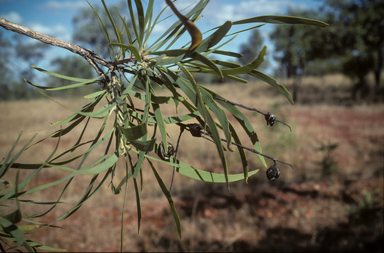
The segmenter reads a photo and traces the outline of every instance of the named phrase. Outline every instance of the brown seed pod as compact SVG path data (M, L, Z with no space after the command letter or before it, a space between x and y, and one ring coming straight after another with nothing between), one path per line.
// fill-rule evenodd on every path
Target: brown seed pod
M280 175L280 171L276 164L275 162L275 164L270 166L267 170L266 173L266 177L267 175L268 180L272 180L272 181L277 179Z
M273 126L276 120L276 116L269 112L266 114L265 115L265 119L267 122L267 127L268 125Z
M158 149L157 153L160 158L165 161L169 161L171 156L174 154L174 149L173 145L169 142L168 143L168 151L166 154L164 147L163 142L161 142Z

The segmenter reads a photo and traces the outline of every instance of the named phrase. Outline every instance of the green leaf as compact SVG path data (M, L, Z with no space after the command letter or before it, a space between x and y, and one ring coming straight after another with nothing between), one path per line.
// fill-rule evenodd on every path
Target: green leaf
M232 22L231 21L227 21L216 31L211 35L202 41L200 45L196 48L196 52L200 53L205 51L219 43L222 39L225 36L232 26Z
M77 120L67 127L63 129L57 130L53 135L52 133L51 137L54 138L65 135L68 133L81 123L85 118L85 116L83 116L77 119Z
M219 107L218 106L213 99L210 93L203 88L201 90L201 91L203 95L203 99L205 103L209 108L215 115L219 121L220 123L221 128L222 128L226 138L228 150L233 150L230 148L231 140L231 134L229 128L229 121L224 111ZM200 87L204 87L202 86L201 86Z
M168 152L168 148L167 135L166 128L163 116L160 108L158 104L152 104L152 105L154 112L156 121L158 124L162 139L163 145L164 148L166 153Z
M293 97L292 99L291 95L287 89L282 85L277 83L276 80L269 76L257 70L253 70L250 74L249 72L250 75L255 77L269 84L281 92L288 100L292 105L294 104Z
M144 35L145 25L146 27L144 13L142 2L141 0L135 0L135 3L137 11L138 18L139 24L139 33L138 40L140 45L140 49L142 49Z
M219 183L226 183L227 179L227 176L224 174L219 174L200 170L190 166L189 167L188 169L184 168L189 165L187 165L181 162L180 166L176 168L176 172L177 172L185 176L198 180L206 182ZM243 172L239 174L228 174L228 178L228 182L232 182L241 180L245 180ZM253 175L257 173L259 171L258 169L248 173L248 177Z
M151 96L151 102L155 104L166 104L175 103L175 99L174 97L166 96L155 96L153 93ZM146 100L146 95L132 90L130 90L129 93L130 94L137 98L141 100ZM181 96L178 96L176 100L179 101L181 101L185 99Z
M19 247L25 242L25 238L23 232L13 223L4 217L2 216L0 216L0 225L3 231L10 234L14 238L15 238L17 243L17 247Z
M230 74L234 75L241 74L245 74L249 73L260 66L260 64L264 61L264 57L267 53L266 52L266 46L264 46L262 50L260 52L257 58L253 61L252 62L241 67L224 69L220 70L225 74Z
M131 45L127 45L120 43L116 43L115 42L107 44L113 46L118 46L122 48L122 49L126 49L132 52L138 62L141 62L142 60L139 52L135 46Z
M66 76L52 72L45 70L41 68L34 66L36 65L31 65L31 67L43 73L63 79L80 83L91 83L101 77L99 77L92 79L87 79L72 77Z
M22 132L21 132L18 137L17 139L13 145L8 153L7 157L6 158L1 165L2 165L0 169L0 178L2 178L6 173L12 165L25 149L27 146L26 144L19 153L14 157L9 165L7 163L9 160L16 146L20 139ZM36 135L28 142L28 144L33 140Z
M174 57L165 57L161 59L157 62L160 65L168 65L178 63L183 60L184 56L186 55L184 54Z
M259 24L261 25L257 25L252 27L237 31L227 35L225 36L230 36L238 34L249 30L253 30L253 29L261 27L265 25L266 24Z
M129 83L129 84L124 90L120 98L122 100L124 100L128 93L130 93L135 82L136 82L138 75L139 74L136 74ZM140 69L139 69L137 73L139 73Z
M102 95L106 94L107 91L105 90L100 90L102 91L98 91L84 96L84 98L93 98L98 96L102 96Z
M118 30L112 17L112 16L109 11L107 6L106 5L104 0L102 0L102 3L109 19L115 32L116 38L119 41L121 41L121 38L120 38Z
M171 38L175 35L177 31L181 28L182 24L180 20L177 20L172 26L152 44L153 45L149 47L149 50L157 51L160 48ZM208 4L209 0L201 0L185 15L184 16L189 19L193 20L199 16L204 9L207 4ZM163 38L169 34L170 32L172 36L169 36L165 39ZM173 41L168 47L172 45L175 41ZM165 65L167 64L162 64Z
M176 116L164 117L164 120L165 124L173 124L182 122L195 118L201 114L197 111L194 112L189 114L181 115ZM144 119L144 116L141 114L133 111L129 109L129 114L133 117L142 120ZM151 123L158 123L155 117L149 117L148 122Z
M146 45L147 42L152 32L155 27L158 20L158 19L161 15L165 9L165 8L161 11L151 26L151 23L153 16L154 0L150 0L147 9L145 19L145 23L147 27L145 39L143 44Z
M239 154L240 157L242 162L243 168L244 177L245 183L248 183L248 173L249 171L247 157L245 152L243 148L239 147L237 147ZM229 125L231 132L231 133L235 142L236 143L241 145L242 144L240 139L235 129L231 123L229 121Z
M177 211L170 193L167 188L165 184L153 165L151 161L148 159L147 159L159 184L159 185L167 199L170 205L171 209L173 213L177 228L180 239L182 235L181 232L181 226L180 219L178 215Z
M198 107L203 108L203 110L199 112L203 115L204 118L204 121L206 121L206 112L203 99L200 90L195 81L193 77L187 69L181 64L177 63L177 64L179 67L181 69L188 79L195 92L196 96L195 104L197 108Z
M147 134L147 126L145 122L143 123L135 126L129 127L120 127L119 125L119 128L122 132L129 142L133 140L135 140L142 137L146 134Z
M91 4L87 1L87 2L90 6L94 12L101 29L106 43L110 43L111 41L110 37L109 36L108 31L101 18ZM108 54L112 59L110 52L110 47L106 47L108 48ZM114 51L113 54L114 56ZM112 49L113 51L113 48Z
M38 243L27 240L30 246L33 247L40 248L38 249L49 251L55 252L68 251L65 249L51 247L44 245L38 244Z
M138 220L138 234L140 234L140 230L142 217L142 212L141 207L140 196L138 187L137 180L136 178L133 178L135 191L136 195L137 214ZM124 223L123 221L122 223Z
M260 153L262 153L262 151L260 143L257 135L252 125L247 117L235 106L231 104L218 99L215 100L219 104L234 116L235 118L240 124L244 130L247 134L252 143L255 150L259 152ZM205 87L202 87L206 90L211 93L214 98L218 97L222 98L221 96ZM267 165L263 156L259 155L258 155L261 161L266 168L268 166Z
M106 93L101 96L100 96L93 100L83 107L80 111L83 112L91 112L102 100L107 95ZM53 126L57 126L62 125L82 117L83 116L77 113L76 113L74 114L73 114L69 117L65 119L52 124L50 125ZM69 108L59 103L59 102L48 96L50 99L62 106L70 110Z
M147 54L152 55L163 55L175 57L175 56L179 56L186 53L189 50L185 49L174 49L172 50L161 51L153 52L151 51Z
M122 17L116 7L116 10L121 20L124 25L124 28L127 34L128 38L128 40L129 44L133 44L132 38L128 27L127 24L127 23L123 17Z
M243 57L243 55L238 53L228 51L216 50L212 53L219 54L229 56L239 58Z
M172 167L176 167L175 171L183 175L200 181L216 183L226 183L226 178L225 174L221 174L209 172L195 168L192 166L186 164L181 161L176 159L172 155L169 162L147 155L145 155L146 158L166 164ZM239 174L228 174L228 182L233 182L246 179L243 172ZM257 173L259 171L258 169L248 173L248 177L249 177ZM158 149L158 145L156 145L155 149Z
M104 118L108 115L109 115L112 110L116 107L116 102L112 102L111 104L107 104L96 111L94 112L86 112L78 111L71 109L71 110L76 112L81 115L87 116L93 118L97 118L99 119Z
M225 177L226 177L227 187L229 187L228 182L228 170L226 158L224 152L223 147L221 144L221 139L215 122L211 114L206 109L206 115L207 117L206 122L213 137L213 139L216 145L219 156L222 163L223 168ZM181 88L185 85L181 85L181 83L186 84L186 80L182 78L180 78L181 82L177 82ZM188 97L193 101L193 97L189 96ZM184 92L188 92L184 87ZM200 108L199 111L201 111Z
M54 87L40 86L29 81L25 79L23 79L31 85L37 88L45 90L61 90L77 88L81 87L86 86L92 83L95 83L96 79L99 79L97 78L93 79L92 80L94 81L89 80L89 82L78 83L74 84L67 85L59 87Z
M138 161L137 162L133 168L133 173L132 177L135 178L137 178L138 175L141 170L143 161L144 161L145 156L145 152L143 151L139 151Z
M152 151L156 142L156 138L152 139L146 140L145 141L141 140L131 140L130 143L136 148L141 151L146 152Z
M305 18L288 16L272 15L265 15L263 16L259 16L245 19L236 21L233 22L233 25L252 23L259 22L267 23L282 24L300 24L313 25L323 27L325 27L329 25L321 21Z
M139 38L139 33L137 29L136 20L136 19L133 9L132 4L132 0L128 0L128 5L130 13L130 19L132 23L133 28L136 36L136 39L139 44L139 48L141 48L141 42L142 42Z
M222 71L209 59L206 57L196 52L190 56L192 57L192 58L201 62L205 64L212 69L212 71L216 72L223 80L224 77Z

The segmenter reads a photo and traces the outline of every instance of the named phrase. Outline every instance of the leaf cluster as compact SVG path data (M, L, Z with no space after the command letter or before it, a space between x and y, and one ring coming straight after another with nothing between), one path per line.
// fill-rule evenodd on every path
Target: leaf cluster
M71 172L70 174L54 182L37 187L24 192L18 192L16 186L20 189L25 185L16 184L0 197L10 196L14 198L51 187L64 181L68 182L57 200L46 212L28 216L32 218L45 215L57 205L75 176L79 174L89 175L91 179L83 195L73 207L57 220L63 220L72 215L110 179L111 190L115 194L122 193L124 184L126 195L128 180L133 180L137 205L139 231L141 222L141 210L139 182L143 188L144 169L145 162L149 165L170 205L174 216L179 236L181 237L181 224L171 194L153 163L155 161L169 165L176 172L188 177L207 182L226 183L229 188L229 182L247 179L258 172L258 169L250 171L245 150L250 150L257 154L263 166L268 167L265 158L273 160L275 165L278 160L263 154L257 133L248 119L238 108L237 104L232 103L206 87L198 84L193 77L193 73L202 73L230 79L243 83L248 82L239 75L249 75L264 81L278 90L293 104L292 97L286 88L271 77L257 70L264 60L267 50L266 45L250 63L243 65L234 62L208 59L208 55L222 55L237 58L243 57L238 53L220 49L242 32L260 27L256 25L240 31L230 33L231 28L237 25L259 23L326 25L322 22L304 18L281 16L261 16L235 21L227 21L222 25L209 30L213 33L204 39L195 47L172 48L179 37L190 30L186 29L182 21L178 20L153 43L148 46L148 40L157 25L163 21L162 16L167 6L155 17L154 12L154 0L149 0L146 9L140 0L127 0L133 32L128 27L126 19L121 16L118 10L114 10L118 15L122 25L118 25L110 10L102 0L108 18L104 21L98 12L92 7L108 46L107 50L110 58L108 72L92 79L67 76L31 66L36 70L54 77L70 81L72 83L58 87L49 87L36 84L28 80L29 84L41 90L61 91L99 84L101 89L84 97L91 100L79 110L67 108L72 111L73 115L51 125L63 127L45 138L27 147L29 148L40 143L47 138L64 138L82 122L86 122L82 132L87 131L89 119L100 119L103 123L93 140L84 141L80 135L76 145L55 156L56 149L45 162L36 164L18 163L5 161L1 165L7 169L12 168L33 170L31 177L35 176L41 169L50 167ZM175 123L181 129L190 131L196 138L207 136L215 145L222 164L223 174L213 173L198 169L181 161L168 152L169 142L167 127ZM237 151L242 162L243 174L230 174L225 153ZM191 21L196 22L209 1L199 0L184 17ZM242 146L238 133L226 114L232 115L247 135L253 146L249 148ZM190 113L165 117L160 107L167 104L174 104L176 113L181 105ZM92 151L105 145L104 155L91 162L85 163ZM117 162L120 158L125 162L125 177L117 179L113 177L118 168ZM81 147L87 147L85 152L64 160L63 156L71 153ZM201 127L195 135L191 131L191 125L184 122L192 119ZM155 86L167 92L168 96L159 96L156 92ZM269 114L268 121L272 127L276 118ZM166 158L157 156L162 145L161 153L170 154ZM78 161L77 168L72 168L68 165L74 161ZM113 27L113 33L109 32L106 23ZM103 177L99 184L95 184L97 177ZM139 108L137 100L142 100L143 106ZM235 149L230 145L235 143Z

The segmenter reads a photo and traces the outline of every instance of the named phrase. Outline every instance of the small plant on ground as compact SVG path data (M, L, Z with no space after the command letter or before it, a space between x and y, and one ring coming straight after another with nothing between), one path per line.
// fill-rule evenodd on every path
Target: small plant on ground
M335 174L337 171L338 167L337 162L334 157L333 152L338 148L339 144L337 143L322 143L321 146L316 149L318 151L322 153L322 159L323 160L314 162L315 164L319 166L321 170L321 174L323 178L328 178Z

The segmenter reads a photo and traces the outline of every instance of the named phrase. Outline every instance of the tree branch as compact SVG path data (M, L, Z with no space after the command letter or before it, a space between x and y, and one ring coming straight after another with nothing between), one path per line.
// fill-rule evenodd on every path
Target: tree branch
M16 24L9 21L5 19L0 17L0 26L6 29L29 37L40 41L46 44L48 44L66 49L85 58L96 71L99 75L103 75L105 79L109 79L104 74L102 70L96 64L96 63L109 68L113 65L108 61L102 58L93 52L93 51L71 43L54 38L48 36L30 29L21 25Z

